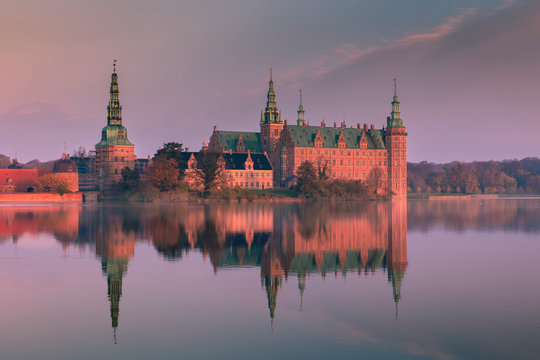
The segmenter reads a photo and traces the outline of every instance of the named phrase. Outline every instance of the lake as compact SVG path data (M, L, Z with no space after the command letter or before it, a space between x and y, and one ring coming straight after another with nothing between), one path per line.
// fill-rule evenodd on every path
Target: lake
M130 206L111 205L81 206L0 206L0 282L2 289L0 305L0 359L210 359L368 358L385 359L540 359L540 198L520 199L418 200L384 202L203 204L195 203Z

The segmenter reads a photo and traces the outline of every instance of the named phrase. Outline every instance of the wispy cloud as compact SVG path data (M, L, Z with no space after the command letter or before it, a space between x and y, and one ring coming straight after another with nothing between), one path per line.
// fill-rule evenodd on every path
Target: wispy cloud
M278 74L275 77L280 84L280 88L289 87L299 87L307 82L317 80L350 65L357 64L368 58L382 53L399 49L403 49L421 44L434 43L453 33L459 29L460 25L468 19L476 14L476 9L470 8L462 10L461 14L450 18L443 23L424 32L407 35L397 39L392 40L382 39L383 45L375 45L364 48L359 48L356 44L350 43L344 43L334 48L329 52L321 55L312 61L282 73ZM237 105L244 102L244 99L254 96L260 96L260 90L263 85L261 81L249 85L237 93L231 104L232 105Z

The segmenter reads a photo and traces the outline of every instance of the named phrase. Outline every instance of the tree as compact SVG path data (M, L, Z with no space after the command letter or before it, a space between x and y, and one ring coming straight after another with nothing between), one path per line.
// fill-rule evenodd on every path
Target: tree
M307 197L315 197L320 195L320 186L317 176L316 170L312 162L305 160L299 167L297 171L298 180L297 181L297 188L300 193Z
M152 162L149 168L148 176L148 180L150 184L157 188L162 192L173 190L178 186L179 182L179 172L177 162L173 159L167 159L163 157L156 157Z
M139 173L133 170L128 167L125 167L125 168L121 170L122 180L121 185L125 190L129 190L134 189L139 185L140 177Z
M378 191L383 188L383 179L385 174L381 168L377 167L378 168L375 168L370 171L366 180L366 187L368 192L372 194L377 195Z
M84 158L89 156L89 155L85 147L81 146L79 148L73 151L73 155L71 156L75 157Z
M163 147L157 150L154 156L154 159L158 158L173 159L176 161L179 172L179 179L183 179L185 168L185 164L182 153L183 149L183 144L175 142L164 143Z
M11 161L9 157L3 154L0 154L0 168L7 168L11 163Z
M197 158L197 164L196 175L202 184L204 193L208 193L212 189L223 187L226 185L226 178L224 162L222 155L218 152L208 150L200 152Z
M69 184L67 179L56 175L51 173L48 173L38 178L38 186L37 188L38 192L42 192L57 193L63 195L69 192Z

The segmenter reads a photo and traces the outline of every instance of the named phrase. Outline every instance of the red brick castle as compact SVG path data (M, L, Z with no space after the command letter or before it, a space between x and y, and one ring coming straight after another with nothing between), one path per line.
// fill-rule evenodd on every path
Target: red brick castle
M218 131L215 126L208 148L215 151L243 153L249 151L253 153L266 153L273 168L274 186L287 187L295 178L298 167L305 161L310 161L317 167L326 167L327 174L334 179L367 181L374 178L378 183L380 192L385 192L398 197L405 197L407 189L406 154L406 140L407 134L400 113L395 81L391 115L387 119L387 128L375 129L374 125L360 124L347 128L344 121L338 127L335 122L332 127L327 127L324 121L318 126L307 125L301 95L296 126L282 121L281 111L277 109L272 72L270 78L266 106L260 117L260 132Z

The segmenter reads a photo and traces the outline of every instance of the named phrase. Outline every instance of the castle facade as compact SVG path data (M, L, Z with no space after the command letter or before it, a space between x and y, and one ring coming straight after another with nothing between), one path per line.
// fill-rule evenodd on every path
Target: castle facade
M277 107L273 81L271 73L270 78L265 109L261 112L260 125L260 132L222 131L215 127L210 139L209 148L214 151L264 153L268 156L273 169L273 179L275 187L286 187L295 181L298 168L305 160L313 163L316 168L325 169L328 176L333 179L348 180L376 181L379 192L405 198L407 190L406 151L407 147L406 142L407 135L404 123L400 116L399 104L395 83L391 114L387 119L386 128L375 129L374 125L360 124L348 128L344 121L340 125L326 126L324 121L318 126L307 125L301 95L296 125L288 124L286 119L283 123L281 112Z

